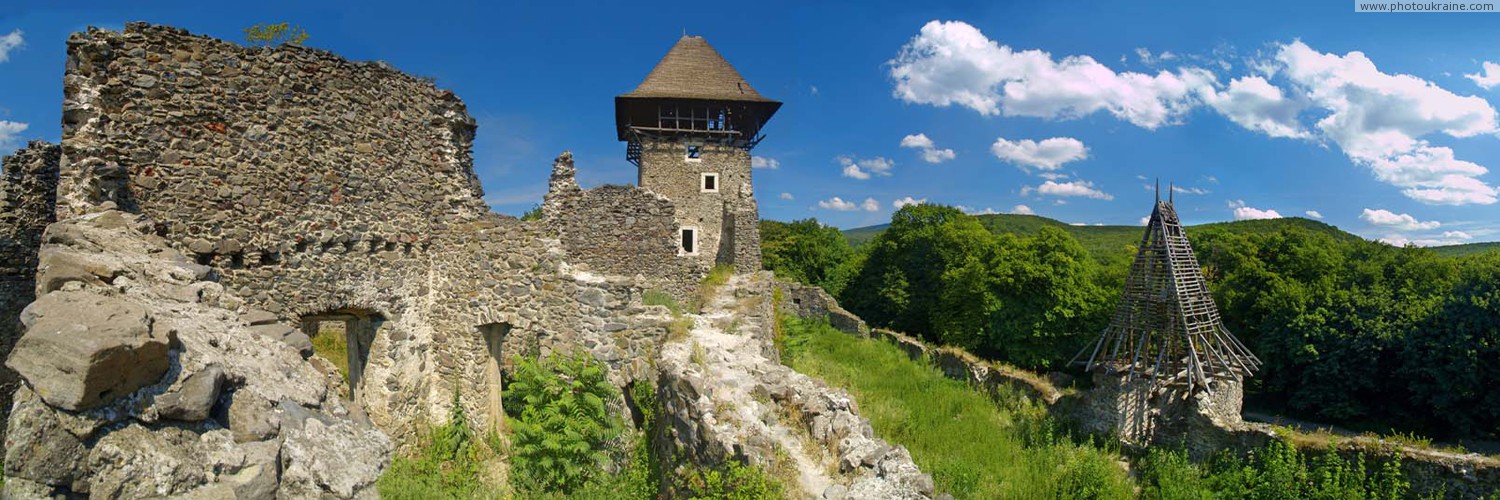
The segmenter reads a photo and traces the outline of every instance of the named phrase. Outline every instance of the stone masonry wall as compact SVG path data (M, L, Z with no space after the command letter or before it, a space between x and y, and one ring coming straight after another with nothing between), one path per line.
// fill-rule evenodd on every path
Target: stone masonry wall
M8 355L23 331L19 316L24 307L35 299L35 279L43 231L54 219L60 150L58 146L37 141L0 160L0 360ZM12 395L18 387L18 379L12 369L0 367L0 421L10 413ZM0 441L5 436L0 428Z
M434 333L423 310L434 295L430 265L433 244L456 226L480 220L488 214L469 154L475 126L458 97L380 63L350 62L326 51L297 47L249 48L172 28L132 23L122 32L93 29L70 37L64 95L63 162L58 196L61 215L81 213L107 202L151 218L155 232L199 263L211 265L220 284L246 301L249 309L265 311L288 326L297 327L301 316L345 309L368 311L385 319L372 348L360 401L381 428L399 429L423 412L407 411L430 399L432 383L421 372Z
M477 219L488 211L472 169L469 150L475 126L456 96L380 63L354 63L320 50L296 47L248 48L171 28L132 23L121 33L95 29L70 37L65 85L63 148L66 156L59 193L63 217L107 200L153 218L159 232L180 249L223 272L224 284L262 308L288 316L287 304L337 304L347 300L322 294L330 274L359 280L334 287L381 285L361 276L366 270L397 267L452 223ZM353 265L332 269L317 255L346 255Z
M680 143L649 141L643 144L638 185L673 201L680 227L698 227L698 258L710 266L719 263L733 263L742 272L754 272L760 269L758 226L758 217L751 187L751 159L748 151L734 147L710 145L701 146L700 159L686 159L686 146ZM702 177L703 173L718 173L717 192L702 192Z
M669 292L680 301L685 301L709 269L711 262L680 255L674 202L645 188L630 186L604 186L588 190L581 190L574 179L575 171L571 154L563 153L554 163L551 186L543 208L544 218L558 235L571 263L591 272L628 277L639 277L652 287Z
M603 276L573 268L565 260L567 255L544 222L497 217L460 228L434 250L431 279L435 290L425 321L431 325L428 343L407 339L392 342L392 350L427 357L420 370L402 372L436 386L427 395L429 408L445 408L456 386L469 413L489 424L495 416L484 409L486 358L492 356L481 335L481 325L503 323L511 327L501 345L500 368L508 372L517 357L584 352L608 365L610 381L621 388L634 381L654 379L653 361L666 335L671 316L660 306L646 307L641 304L642 284L630 278ZM624 412L623 401L613 402Z

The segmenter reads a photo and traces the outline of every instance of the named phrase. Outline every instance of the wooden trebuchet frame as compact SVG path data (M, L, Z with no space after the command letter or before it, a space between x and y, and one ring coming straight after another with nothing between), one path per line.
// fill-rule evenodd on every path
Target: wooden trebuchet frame
M1158 199L1150 218L1126 282L1122 299L1110 322L1098 339L1076 355L1072 363L1084 363L1087 370L1103 369L1108 373L1126 373L1127 381L1139 376L1155 378L1165 385L1186 386L1185 396L1201 390L1212 392L1219 380L1240 380L1253 374L1262 362L1223 325L1196 258L1171 202Z

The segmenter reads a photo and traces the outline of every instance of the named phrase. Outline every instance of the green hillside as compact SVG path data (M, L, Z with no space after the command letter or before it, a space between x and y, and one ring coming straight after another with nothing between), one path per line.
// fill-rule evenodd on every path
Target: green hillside
M1500 242L1481 242L1477 243L1430 247L1430 248L1440 255L1450 257L1459 257L1494 251L1500 251Z
M1032 215L1001 214L975 216L985 227L995 234L1007 233L1021 235L1032 235L1047 225L1060 228L1068 232L1095 256L1107 255L1139 242L1143 229L1137 226L1074 226L1049 218ZM1328 234L1341 241L1357 241L1363 239L1358 236L1341 230L1334 226L1306 218L1293 217L1288 218L1211 223L1186 227L1190 238L1194 231L1210 229L1252 234L1274 233L1288 227L1298 227L1311 231ZM845 230L844 234L852 246L858 246L870 240L885 230L887 224ZM1490 242L1460 246L1495 245ZM1477 249L1466 251L1470 253L1484 250Z

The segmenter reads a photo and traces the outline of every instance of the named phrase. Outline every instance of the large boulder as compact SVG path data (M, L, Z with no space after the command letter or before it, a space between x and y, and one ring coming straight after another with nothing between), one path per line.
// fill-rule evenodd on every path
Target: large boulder
M284 401L279 406L283 416L281 460L281 492L284 496L301 498L321 496L323 491L329 491L339 498L355 498L376 496L374 485L388 464L393 445L387 436L371 427L345 419L339 419Z
M158 382L170 366L169 352L172 340L167 332L154 330L150 314L145 308L133 302L86 291L58 291L43 296L22 311L22 320L27 328L6 362L7 366L19 373L45 402L54 407L75 411L96 407L130 394L142 387Z

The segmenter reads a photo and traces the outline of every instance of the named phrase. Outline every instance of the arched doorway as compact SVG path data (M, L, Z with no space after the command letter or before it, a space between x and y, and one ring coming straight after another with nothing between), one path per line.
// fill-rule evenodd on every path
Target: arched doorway
M344 376L350 391L346 396L355 402L363 385L363 376L371 348L377 332L385 322L385 318L377 312L353 308L346 308L320 313L301 316L302 331L312 340L315 353L334 363Z
M503 370L503 360L502 355L503 345L512 330L510 323L498 322L479 325L477 328L486 348L485 365L485 410L489 420L491 428L497 431L501 430L504 419L502 400Z

